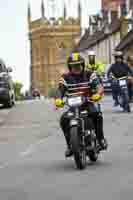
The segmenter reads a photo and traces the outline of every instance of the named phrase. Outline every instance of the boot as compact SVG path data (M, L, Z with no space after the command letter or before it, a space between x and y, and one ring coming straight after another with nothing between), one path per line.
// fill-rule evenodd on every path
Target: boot
M73 155L73 154L72 150L70 146L68 146L65 152L65 157L69 157Z
M68 133L65 134L64 132L64 135L66 140L67 148L65 152L65 156L68 157L72 156L73 154L70 143L70 137Z
M108 144L106 139L104 138L99 141L100 149L101 150L107 150Z

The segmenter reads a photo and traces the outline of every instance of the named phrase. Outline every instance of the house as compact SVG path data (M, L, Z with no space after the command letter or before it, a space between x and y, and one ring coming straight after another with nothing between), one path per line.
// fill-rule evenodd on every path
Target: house
M115 49L121 51L123 51L125 56L126 57L130 55L133 55L133 29L131 29L124 38L123 38Z
M109 64L113 62L113 58L112 53L113 55L114 50L118 45L123 37L127 34L128 28L128 19L127 19L124 17L119 16L117 12L112 12L114 13L108 13L108 16L104 16L102 20L99 21L101 22L96 22L97 24L97 29L93 30L93 22L92 25L91 23L89 28L85 33L74 50L78 51L79 52L87 58L87 54L89 50L94 50L96 53L96 58L102 60L105 64Z

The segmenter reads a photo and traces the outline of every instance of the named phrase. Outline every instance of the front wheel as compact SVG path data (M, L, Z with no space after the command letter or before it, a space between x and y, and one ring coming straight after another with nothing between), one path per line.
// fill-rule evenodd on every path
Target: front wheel
M95 162L97 161L98 157L97 144L96 135L95 137L92 133L93 137L91 137L91 146L94 148L89 152L89 156L88 154L90 161Z
M124 111L129 112L131 112L130 104L129 103L129 99L127 91L123 91L123 94L121 96L122 101L121 99L122 102L121 107L123 107Z
M79 140L81 140L78 133L78 127L74 126L75 127L72 127L70 131L71 141L72 149L74 157L75 162L78 169L84 169L86 166L86 152L82 144L80 143L83 143Z

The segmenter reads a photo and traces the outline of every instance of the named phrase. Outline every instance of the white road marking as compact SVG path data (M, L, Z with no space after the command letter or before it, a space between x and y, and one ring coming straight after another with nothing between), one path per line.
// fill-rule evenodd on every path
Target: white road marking
M44 139L39 140L37 143L29 145L29 146L25 151L21 152L20 151L20 156L24 157L29 155L36 151L37 146L43 143L44 143L45 140L46 140L46 136L45 139Z
M6 168L8 166L6 165L0 165L0 169Z
M24 129L27 128L25 129L30 128L40 128L40 124L24 125L16 125L18 124L14 125L10 125L6 124L8 125L4 125L0 128L3 129L7 129L8 128L15 129L19 128L20 129Z

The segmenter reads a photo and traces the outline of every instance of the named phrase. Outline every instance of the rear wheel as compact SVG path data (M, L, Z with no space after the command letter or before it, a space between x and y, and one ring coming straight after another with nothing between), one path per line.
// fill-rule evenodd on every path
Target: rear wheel
M78 127L74 126L75 127L72 127L70 132L71 136L71 141L72 149L74 157L75 162L78 169L84 169L86 166L86 152L83 146L80 141L80 139L78 133Z

